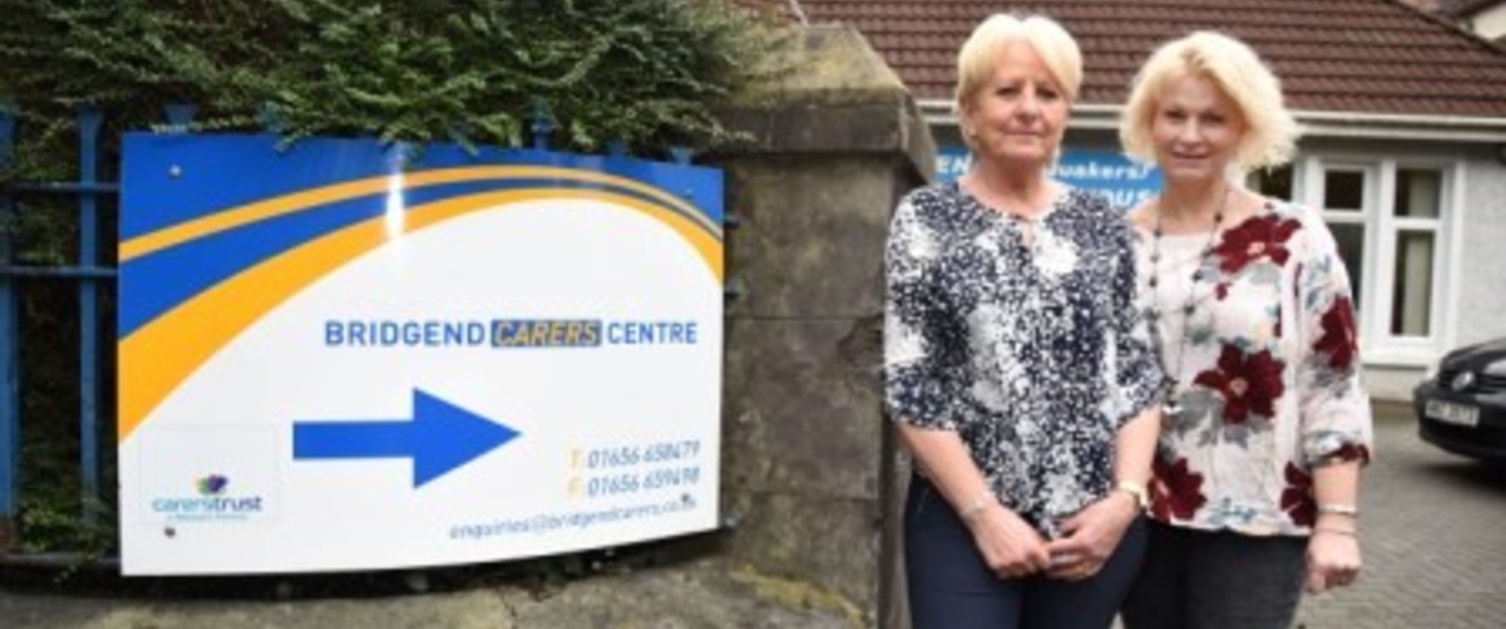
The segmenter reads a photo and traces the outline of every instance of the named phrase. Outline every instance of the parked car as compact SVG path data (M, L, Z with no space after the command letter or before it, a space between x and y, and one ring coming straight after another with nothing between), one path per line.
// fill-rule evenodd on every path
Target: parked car
M1421 383L1414 389L1414 403L1419 422L1419 433L1422 439L1452 453L1498 463L1506 463L1506 337L1454 350L1443 357L1434 375Z

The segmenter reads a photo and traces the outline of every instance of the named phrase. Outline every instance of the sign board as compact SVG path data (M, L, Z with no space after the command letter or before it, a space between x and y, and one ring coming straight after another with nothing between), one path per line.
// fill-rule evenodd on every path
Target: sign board
M1051 177L1080 189L1093 190L1104 193L1115 207L1126 210L1159 193L1161 186L1161 173L1156 167L1135 162L1116 152L1100 150L1077 150L1066 148L1050 172ZM964 174L971 168L972 158L966 146L945 146L938 149L937 170L937 182L951 182Z
M281 151L271 136L133 135L125 140L119 261L119 466L123 572L144 575L364 570L491 561L598 548L712 529L717 525L723 292L721 172L711 169L620 158L484 148L472 155L452 145L428 146L417 157L371 140L308 139Z

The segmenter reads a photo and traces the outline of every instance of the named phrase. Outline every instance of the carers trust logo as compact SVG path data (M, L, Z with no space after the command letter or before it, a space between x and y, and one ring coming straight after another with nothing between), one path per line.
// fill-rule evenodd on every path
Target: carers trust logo
M244 521L262 514L266 508L263 497L257 494L231 493L229 489L231 485L230 476L219 473L210 473L192 480L193 496L162 496L150 500L150 509L171 521L220 521L233 520Z
M211 474L198 479L194 483L198 494L202 496L219 496L224 494L229 484L229 478L220 474Z

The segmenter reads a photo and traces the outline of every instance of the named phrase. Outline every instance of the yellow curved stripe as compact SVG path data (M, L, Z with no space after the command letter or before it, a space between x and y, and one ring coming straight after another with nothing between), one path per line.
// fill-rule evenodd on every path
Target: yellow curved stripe
M200 238L265 220L312 209L358 197L387 192L390 176L384 175L274 197L169 226L128 240L120 244L118 258L121 263ZM679 210L694 220L702 228L720 237L720 227L709 220L695 207L677 196L634 180L598 172L554 167L514 166L482 166L429 170L402 174L405 189L496 179L546 178L604 184L635 191Z
M166 398L210 358L250 326L304 288L360 256L390 242L381 216L330 233L262 262L206 290L141 327L119 342L119 441L124 442ZM723 279L722 242L680 214L632 197L605 191L566 189L528 189L493 192L443 200L410 209L404 231L409 234L463 215L526 201L567 198L597 200L636 210L669 226L695 249L720 286Z

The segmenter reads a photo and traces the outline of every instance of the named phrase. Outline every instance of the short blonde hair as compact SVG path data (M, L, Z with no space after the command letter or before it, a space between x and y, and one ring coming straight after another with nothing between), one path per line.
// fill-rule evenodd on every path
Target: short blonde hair
M1031 47L1042 60L1069 102L1075 102L1081 84L1083 69L1080 49L1074 38L1058 23L1044 16L1034 15L1022 18L1007 14L993 14L978 25L960 49L957 62L956 106L959 107L984 87L992 78L998 62L1000 50L1007 44L1021 40Z
M1163 45L1153 53L1138 72L1120 122L1119 135L1125 154L1144 163L1155 163L1155 148L1151 130L1161 93L1170 82L1185 76L1201 76L1213 82L1237 107L1246 127L1233 161L1241 171L1280 166L1290 160L1299 132L1296 122L1285 106L1279 80L1248 45L1230 36L1210 31L1199 31Z

